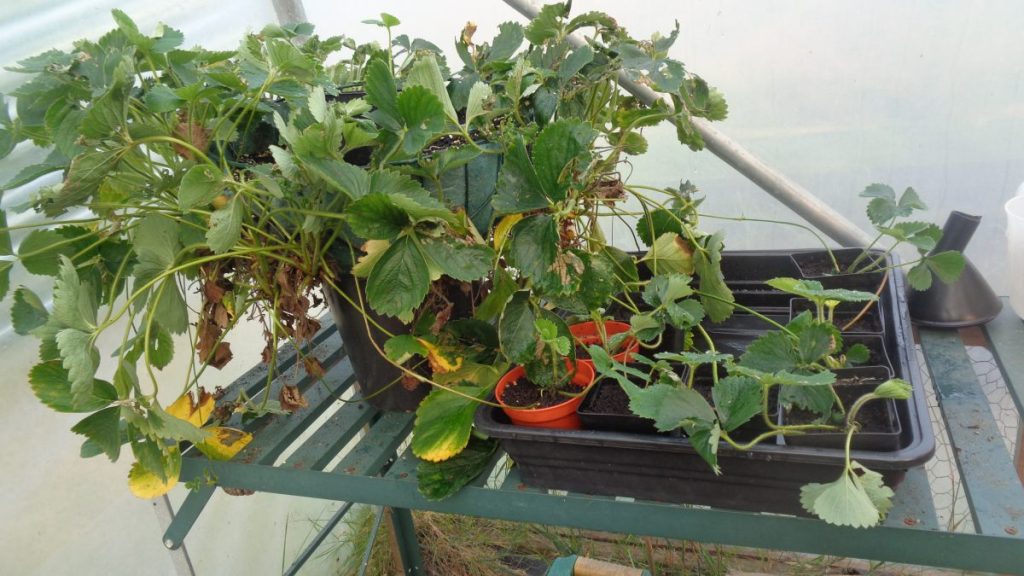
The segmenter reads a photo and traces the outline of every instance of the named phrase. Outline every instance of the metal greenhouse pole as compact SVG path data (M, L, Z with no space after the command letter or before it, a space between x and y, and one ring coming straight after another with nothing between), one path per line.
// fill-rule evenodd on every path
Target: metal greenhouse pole
M754 183L787 206L816 228L843 246L865 246L872 240L865 232L841 214L807 190L768 165L702 118L693 118L692 123L705 141L706 148ZM649 88L632 81L624 72L620 72L617 83L647 105L653 104L660 97ZM540 10L529 0L502 0L525 17L533 19ZM574 47L583 46L587 42L576 33L567 38ZM667 103L671 108L672 102L666 98Z

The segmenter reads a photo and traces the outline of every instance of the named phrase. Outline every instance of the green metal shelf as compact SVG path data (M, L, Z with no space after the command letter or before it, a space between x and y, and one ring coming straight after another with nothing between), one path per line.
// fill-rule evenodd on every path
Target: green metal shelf
M897 490L894 508L883 525L869 530L831 526L815 519L556 492L531 488L522 483L516 470L499 454L492 462L492 471L453 497L439 502L425 499L417 490L416 459L404 446L413 426L413 414L381 413L363 402L348 402L327 418L322 417L356 381L336 330L327 321L324 328L302 352L318 357L328 373L320 380L290 374L289 383L299 385L310 406L290 416L271 416L241 425L255 437L248 447L231 462L212 462L190 449L184 454L181 480L213 479L218 486L390 507L407 575L422 573L410 510L422 510L646 536L869 559L958 569L1024 574L1024 489L957 331L921 330L919 336L974 521L976 533L952 532L940 527L924 468L912 469ZM1024 404L1024 323L1006 307L1002 315L984 328L988 348L992 350L1019 412ZM168 548L179 548L216 488L208 485L188 494L163 537ZM231 385L253 393L265 382L267 369L258 366ZM296 366L295 351L281 352L282 373ZM275 381L271 393L276 395L281 384Z

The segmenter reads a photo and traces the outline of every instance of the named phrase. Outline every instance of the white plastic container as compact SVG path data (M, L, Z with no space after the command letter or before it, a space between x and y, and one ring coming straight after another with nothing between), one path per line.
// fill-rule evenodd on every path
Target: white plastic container
M1009 273L1010 305L1018 316L1024 319L1024 196L1018 195L1008 201L1005 205L1005 210L1007 215L1008 269Z

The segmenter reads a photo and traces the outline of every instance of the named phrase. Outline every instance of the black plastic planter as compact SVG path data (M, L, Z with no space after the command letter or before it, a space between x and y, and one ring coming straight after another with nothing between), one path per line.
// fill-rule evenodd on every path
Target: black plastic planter
M736 509L805 515L799 501L800 487L809 482L833 482L845 466L843 449L787 445L781 439L762 443L744 452L722 443L717 457L723 475L716 476L685 437L591 430L557 431L524 428L511 425L500 411L483 405L476 413L476 425L481 432L501 440L504 448L519 467L524 484L536 487L615 496L623 496ZM935 442L928 416L923 383L916 360L907 309L903 273L891 272L877 305L886 310L882 353L890 358L894 374L912 384L912 399L895 403L895 412L900 424L897 449L889 451L853 450L853 459L882 474L887 486L896 487L909 468L926 463L934 453ZM788 251L759 251L724 254L722 265L728 283L735 288L742 285L761 292L767 279L783 276L797 277L798 270ZM757 331L734 335L737 352L758 335ZM847 343L868 336L847 336Z
M870 401L861 408L859 422L873 422L873 427L866 427L854 435L851 442L852 449L891 452L899 449L901 430L896 401L890 399ZM880 384L890 378L889 369L883 366L868 366L836 370L837 382L834 388L847 409L860 397L872 391ZM842 432L819 432L815 431L800 435L787 435L784 440L787 445L842 449L845 444L846 434ZM807 418L794 422L798 410L782 410L779 421L780 425L800 423L805 424L811 422ZM851 379L859 379L857 383L847 383Z
M402 384L402 372L379 354L373 343L382 350L388 337L371 322L368 331L360 310L330 289L325 289L324 294L335 323L339 328L344 346L352 365L362 396L373 406L384 411L414 411L430 390L428 385L418 382L410 390ZM396 319L379 315L367 307L369 317L382 327L393 334L408 333L410 328ZM356 279L350 275L343 275L339 278L338 286L352 302L359 302L359 296L356 290ZM360 281L360 288L365 303L365 283Z
M800 278L819 281L825 288L844 288L875 292L883 279L884 273L879 271L855 273L835 272L827 251L819 250L801 251L792 253L791 258L798 271ZM846 270L863 251L858 248L835 249L832 252L841 270ZM872 258L877 258L883 255L881 251L871 250ZM858 264L858 269L870 261L866 258Z
M888 355L884 336L877 335L857 334L843 334L843 340L844 348L848 348L856 344L862 344L868 349L869 355L868 360L862 365L869 366L884 366L888 368L891 375L896 373L893 363Z

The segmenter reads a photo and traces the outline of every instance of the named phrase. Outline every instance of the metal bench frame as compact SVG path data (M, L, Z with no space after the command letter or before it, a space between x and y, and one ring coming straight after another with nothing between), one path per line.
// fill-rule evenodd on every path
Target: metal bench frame
M912 469L897 491L894 508L883 526L867 530L832 526L815 519L536 490L524 485L513 467L497 485L487 485L488 473L453 497L440 502L427 500L417 492L416 457L402 447L412 429L413 414L379 413L364 403L345 404L285 458L280 458L356 380L334 325L327 325L307 350L319 358L328 371L320 382L304 376L298 383L311 406L291 416L268 416L245 426L255 436L251 444L231 462L211 462L191 449L184 454L181 481L213 481L221 486L347 502L292 568L299 568L354 502L389 507L405 574L423 574L411 510L422 510L619 533L971 570L1024 574L1024 489L1013 458L1006 448L958 331L919 330L919 335L977 533L950 532L939 525L924 468ZM1024 323L1006 307L1002 315L984 328L985 341L996 359L1020 415L1024 406ZM188 495L165 531L164 545L178 549L216 488L208 483ZM265 383L266 368L259 365L234 383L227 394L241 388L251 393ZM295 367L295 352L287 352L279 362L283 371ZM359 435L359 441L330 469L326 468ZM495 458L491 467L501 465L503 458Z

